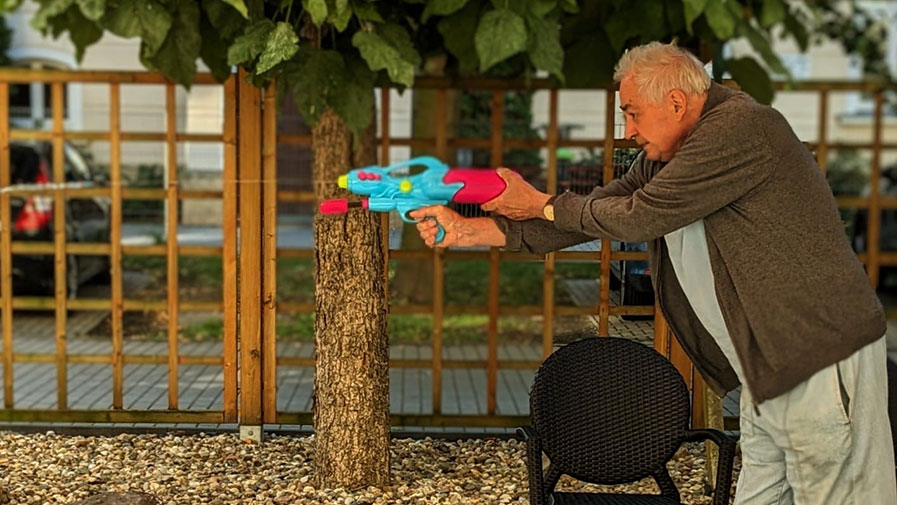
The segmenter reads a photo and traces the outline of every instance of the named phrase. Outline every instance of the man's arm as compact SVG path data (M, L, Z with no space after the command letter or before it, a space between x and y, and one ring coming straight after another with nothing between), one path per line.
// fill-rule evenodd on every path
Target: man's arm
M770 143L784 140L767 138L767 130L781 131L782 125L771 125L781 117L769 109L765 112L755 107L736 117L721 107L717 107L699 124L673 159L648 182L630 195L595 198L569 194L561 195L555 202L556 226L567 231L597 236L606 236L626 242L637 242L654 239L703 218L738 199L764 182L772 172Z
M553 223L542 219L531 219L523 221L515 221L498 215L488 218L501 232L506 242L502 246L511 251L520 251L543 254L593 240L596 238L582 233L559 230Z
M451 230L456 236L454 245L463 247L478 246L491 246L504 247L506 244L506 236L493 220L487 217L482 217L478 218L467 218L456 221Z
M438 205L425 207L411 212L409 216L418 221L416 226L422 238L429 247L437 246L442 247L458 246L462 247L481 246L493 246L502 247L506 245L505 236L492 219L488 218L466 218L445 206ZM443 228L444 236L441 242L437 245L435 242L439 225Z
M582 232L559 229L554 223L541 219L532 219L521 221L517 221L495 214L492 218L505 237L506 241L505 248L509 250L522 250L528 252L543 254L593 240L598 236ZM596 187L586 198L595 199L616 196L627 196L643 186L647 181L647 162L642 151L633 162L629 169L621 178L613 180L606 185Z

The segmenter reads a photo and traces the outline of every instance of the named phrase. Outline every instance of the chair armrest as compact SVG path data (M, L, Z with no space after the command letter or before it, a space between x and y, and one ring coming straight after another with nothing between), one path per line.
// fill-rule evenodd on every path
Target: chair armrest
M719 447L719 456L717 466L717 473L712 505L729 505L735 452L738 437L728 435L718 430L710 429L701 429L699 430L689 430L686 434L686 441L693 442L710 440Z
M517 435L526 443L526 462L529 485L529 495L531 505L547 505L547 500L544 491L542 464L542 445L541 440L537 432L530 426L525 426L517 429Z

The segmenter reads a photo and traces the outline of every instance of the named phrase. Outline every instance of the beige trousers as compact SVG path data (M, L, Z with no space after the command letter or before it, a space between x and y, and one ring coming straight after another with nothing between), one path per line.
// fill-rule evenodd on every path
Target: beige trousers
M741 402L741 442L743 467L739 477L735 505L897 505L897 483L895 479L895 463L887 410L886 348L884 337L858 351L843 361L819 371L809 379L783 395L754 406L749 392L743 387Z

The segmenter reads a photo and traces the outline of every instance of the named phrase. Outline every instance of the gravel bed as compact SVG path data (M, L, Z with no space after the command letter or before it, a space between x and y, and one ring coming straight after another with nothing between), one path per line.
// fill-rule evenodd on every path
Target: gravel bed
M70 503L102 492L143 492L157 496L162 504L309 504L366 505L397 503L424 504L528 504L524 444L515 440L480 439L461 441L394 439L392 443L392 484L386 487L355 490L316 488L312 473L313 437L269 437L263 445L241 442L236 435L121 435L114 437L61 436L52 433L27 435L0 432L0 505L17 504ZM684 503L709 504L703 484L704 462L702 446L688 444L668 466L680 489ZM626 492L657 492L652 479L634 484L602 488ZM564 477L558 487L564 490L600 489Z

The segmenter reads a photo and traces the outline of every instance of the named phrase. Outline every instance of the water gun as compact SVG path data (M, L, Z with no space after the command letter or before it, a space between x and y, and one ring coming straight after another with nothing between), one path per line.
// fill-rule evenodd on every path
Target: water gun
M504 191L506 184L496 170L484 169L451 168L432 156L423 156L385 167L372 166L351 170L348 174L339 176L338 186L360 195L369 195L365 200L351 202L346 199L335 199L322 202L319 207L322 214L346 213L351 208L362 208L378 212L388 212L395 209L404 221L410 223L417 222L407 214L424 206L445 205L451 202L459 203L480 204L487 202L498 196ZM436 243L442 242L445 234L444 228L437 223ZM411 169L416 166L425 166L424 170L411 176Z

